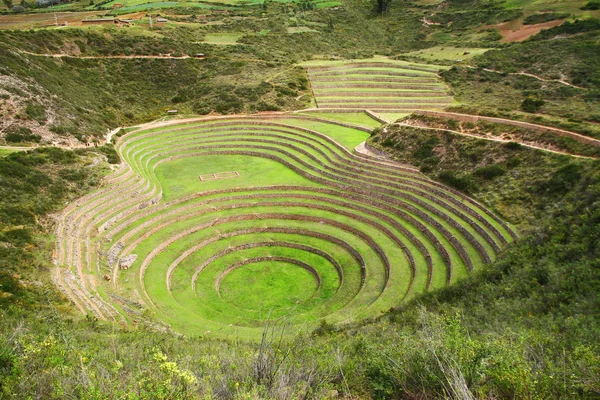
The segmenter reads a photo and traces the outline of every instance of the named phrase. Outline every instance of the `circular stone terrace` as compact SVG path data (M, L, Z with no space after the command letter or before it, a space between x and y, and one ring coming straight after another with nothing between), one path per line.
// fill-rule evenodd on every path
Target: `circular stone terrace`
M426 177L413 168L351 151L368 137L370 130L331 120L295 114L257 116L207 118L133 131L119 138L116 147L123 161L101 188L69 205L62 214L58 228L56 282L81 312L94 314L100 318L127 322L150 317L178 332L190 335L206 334L257 338L268 319L287 318L290 323L309 329L324 319L332 323L344 323L374 316L422 292L450 284L493 259L500 249L517 236L504 222L473 199Z

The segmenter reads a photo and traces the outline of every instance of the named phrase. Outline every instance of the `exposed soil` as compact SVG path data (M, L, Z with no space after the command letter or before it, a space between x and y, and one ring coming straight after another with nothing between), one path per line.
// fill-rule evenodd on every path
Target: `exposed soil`
M564 20L556 20L532 25L524 25L519 21L511 21L500 24L488 26L491 28L495 28L499 30L503 37L500 42L517 42L525 40L538 33L543 29L548 29L560 25L566 21Z

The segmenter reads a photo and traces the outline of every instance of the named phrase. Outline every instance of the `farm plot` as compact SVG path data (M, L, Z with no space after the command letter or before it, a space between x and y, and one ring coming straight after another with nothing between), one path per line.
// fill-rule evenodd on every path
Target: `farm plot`
M468 197L426 178L413 168L351 153L351 149L369 137L368 129L311 116L281 115L209 119L131 132L118 139L117 148L124 162L101 189L69 205L62 214L57 231L56 282L82 312L117 320L143 319L150 315L176 331L190 335L207 334L257 339L267 319L287 318L290 323L310 329L323 319L337 324L377 315L420 292L447 285L492 259L501 248L517 236L502 220ZM200 176L221 176L224 171L235 178L202 180Z
M357 111L366 109L378 113L399 114L409 112L416 109L442 109L453 101L452 97L447 93L446 88L437 77L436 72L443 67L382 59L358 60L342 62L310 62L305 64L318 108Z

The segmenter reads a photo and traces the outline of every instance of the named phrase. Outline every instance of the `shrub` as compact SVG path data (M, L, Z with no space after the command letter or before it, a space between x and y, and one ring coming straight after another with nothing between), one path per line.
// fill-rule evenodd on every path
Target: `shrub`
M518 150L522 148L523 147L520 143L511 141L507 143L503 146L507 149L512 150Z
M41 104L31 102L27 102L25 112L28 118L38 121L41 124L46 121L46 114L44 108Z
M281 109L277 106L272 104L266 103L268 102L260 101L256 107L257 112L258 111L277 111Z
M33 133L29 128L24 127L20 127L12 130L5 135L6 142L11 143L33 142L38 143L41 141L41 136Z
M600 10L600 0L592 0L588 2L585 5L580 8L582 10Z
M116 164L120 163L120 158L118 154L115 150L113 145L111 144L106 144L106 145L99 147L98 146L98 150L107 156L107 161L112 164Z
M537 24L551 21L556 20L568 18L571 15L567 13L557 13L550 12L546 13L533 14L524 19L523 24L526 25Z
M522 102L521 107L521 109L526 112L532 113L536 113L543 106L545 102L541 99L536 98L529 96Z
M550 193L563 194L571 190L582 177L582 169L578 164L569 163L556 171L547 182L542 183L542 189Z
M476 169L473 174L474 176L482 178L486 180L491 180L506 173L506 169L501 165L495 164Z
M424 159L432 157L435 155L433 151L434 148L440 141L439 137L433 136L427 140L419 145L415 151L413 152L413 156L418 159Z
M470 177L463 175L456 171L444 171L439 174L439 180L448 185L466 193L467 193L474 189L475 185Z
M447 121L447 125L450 130L458 130L460 126L458 121L454 119L448 119Z
M238 112L242 110L244 105L243 101L234 94L228 93L220 93L217 104L215 106L215 110L220 113L226 113L231 111L234 112Z

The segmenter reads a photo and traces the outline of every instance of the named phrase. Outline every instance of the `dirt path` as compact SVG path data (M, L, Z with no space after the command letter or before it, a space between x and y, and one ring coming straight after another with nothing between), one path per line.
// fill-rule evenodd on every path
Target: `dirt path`
M586 88L575 85L570 83L563 80L555 79L546 79L534 74L529 73L525 72L517 72L509 73L497 70L487 68L483 68L484 71L494 73L500 74L517 75L528 76L543 82L555 82L560 83L567 86L580 89L587 90ZM477 67L471 66L466 66L467 68L474 69L478 69Z
M120 127L118 127L108 132L106 138L106 143L109 144L111 143L112 138L115 134L119 133L122 128Z
M23 151L35 149L36 147L17 146L0 146L0 150L6 150Z
M513 140L507 140L471 134L453 130L438 128L415 126L410 124L400 123L395 124L396 125L428 130L448 132L456 134L473 138L502 143L506 143L515 142L519 143L521 146L556 154L579 158L594 160L598 160L598 158L586 156L579 155L575 155L570 153L560 151L548 149L543 147L527 144Z
M559 136L568 137L585 144L591 145L596 147L600 147L600 140L573 132L553 127L526 122L496 117L491 117L442 111L420 110L415 110L415 113L431 116L439 116L447 118L453 118L464 121L475 122L479 120L515 126L540 131L551 132Z
M362 142L354 148L355 152L361 154L384 161L390 161L390 160L373 152L366 147L366 142Z

